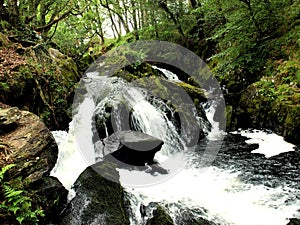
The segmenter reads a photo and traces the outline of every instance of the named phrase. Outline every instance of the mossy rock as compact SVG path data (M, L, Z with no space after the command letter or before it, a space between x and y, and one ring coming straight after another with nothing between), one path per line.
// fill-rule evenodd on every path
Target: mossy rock
M56 163L58 152L58 148L52 134L37 116L29 112L20 110L15 107L10 107L0 103L0 169L10 164L16 165L10 169L5 173L7 180L15 190L20 190L32 199L31 209L41 208L46 216L40 219L40 224L48 224L54 220L56 215L60 213L67 201L67 191L62 185L57 178L48 176ZM0 210L2 221L9 221L12 215L3 216ZM0 202L3 201L3 196L0 196ZM16 223L7 223L10 224L18 224Z
M24 55L18 54L13 48L8 50L10 53L5 59L8 63L0 69L0 101L6 104L19 107L19 108L30 111L40 116L43 121L51 129L67 129L72 118L71 111L73 100L75 86L79 80L80 76L76 64L72 59L53 49L49 53L47 47L41 45L34 48L27 48ZM4 56L5 50L0 50Z
M200 88L184 82L176 82L175 84L184 89L189 95L192 99L197 99L201 101L199 102L205 102L207 100L205 91L204 90Z
M300 105L291 105L287 107L287 114L286 118L284 122L284 132L283 134L285 138L289 141L299 144L300 142Z
M68 224L79 225L102 224L105 225L128 225L130 224L128 215L126 211L124 196L124 191L119 182L119 175L114 164L107 162L100 162L89 167L83 172L81 174L74 184L76 195L69 204L61 217L60 225Z
M238 122L238 126L248 128L248 127L259 128L266 128L271 130L282 136L287 140L298 145L300 142L300 95L299 90L291 86L283 84L278 84L271 82L266 78L263 77L261 80L249 86L242 95L239 103L239 107L237 116Z
M147 225L174 225L174 223L172 219L167 213L165 209L161 206L158 206L153 212L153 217L147 221Z

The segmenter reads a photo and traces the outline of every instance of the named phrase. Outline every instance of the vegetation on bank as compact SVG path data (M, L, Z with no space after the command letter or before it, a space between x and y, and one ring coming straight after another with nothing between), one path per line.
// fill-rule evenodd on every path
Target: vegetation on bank
M156 0L152 1L144 0L133 1L127 0L57 1L48 0L18 1L0 0L0 32L4 33L1 37L2 55L9 50L22 55L30 47L35 50L44 46L47 50L50 46L56 48L67 57L74 59L81 72L96 58L116 46L129 42L153 39L174 42L182 45L192 50L207 62L221 83L228 89L229 93L226 97L227 104L233 107L231 118L236 120L240 118L237 114L242 94L252 84L258 82L255 86L267 102L271 102L275 99L294 105L298 105L300 83L299 82L300 2L296 0L230 0L226 1L216 0L206 1L196 0L176 1ZM6 67L4 62L5 79L1 78L1 88L8 90L6 98L0 100L6 102L12 96L14 100L21 99L26 92L16 96L15 79L21 86L20 91L35 87L38 97L31 98L30 103L38 100L36 105L45 105L44 109L30 108L32 104L26 102L30 110L40 115L47 124L53 127L60 127L60 122L66 120L67 112L59 112L69 106L73 86L77 79L68 80L68 75L57 71L57 67L52 67L52 61L43 63L38 60L30 63L29 67L19 64L13 67L14 63ZM5 49L9 41L19 44L11 50ZM229 126L234 128L239 125L239 120ZM20 71L21 78L15 75L15 70ZM14 56L21 63L25 64L19 56ZM259 107L264 107L263 101L259 101ZM42 49L40 57L45 57ZM12 81L8 78L14 74ZM68 69L71 73L76 70ZM273 118L266 117L266 121ZM2 56L2 61L7 57Z
M11 168L15 166L14 164L9 164L1 169L0 174L0 217L4 213L6 219L5 223L14 223L18 222L20 224L32 224L37 225L39 221L39 218L44 216L43 212L44 211L38 208L33 210L32 204L32 200L29 193L24 189L23 184L20 179L8 180L5 179L5 173Z
M227 105L227 115L230 120L227 124L229 128L248 127L268 128L282 135L288 140L299 144L300 138L300 0L181 0L177 1L157 0L95 0L85 1L63 0L59 1L49 0L0 0L0 101L36 113L52 129L67 129L71 116L71 107L74 89L81 75L91 62L114 47L139 40L162 40L177 43L190 49L206 61L219 80L229 90L225 96ZM4 173L8 167L4 167L0 173L0 217L4 210L13 223L36 224L44 212L40 209L31 207L32 198L17 179L9 181L5 180ZM202 95L201 90L188 83L182 83L182 88L192 95L195 102L199 102ZM127 75L126 70L122 75L129 80L148 75L131 72ZM47 186L50 181L44 180L41 186ZM170 218L165 218L167 224L171 224ZM162 214L162 210L158 207L157 214ZM2 145L0 141L0 150L4 152Z

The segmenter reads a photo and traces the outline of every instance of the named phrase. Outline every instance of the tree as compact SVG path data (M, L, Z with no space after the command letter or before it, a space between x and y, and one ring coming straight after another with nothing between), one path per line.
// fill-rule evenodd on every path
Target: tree
M8 15L7 19L2 13L0 19L1 21L5 21L9 23L12 29L17 30L23 30L31 31L33 30L42 34L43 37L47 37L50 30L54 26L59 22L67 18L71 14L78 14L79 10L74 7L75 5L72 0L63 0L59 1L51 0L0 0L0 7L1 11L8 11Z

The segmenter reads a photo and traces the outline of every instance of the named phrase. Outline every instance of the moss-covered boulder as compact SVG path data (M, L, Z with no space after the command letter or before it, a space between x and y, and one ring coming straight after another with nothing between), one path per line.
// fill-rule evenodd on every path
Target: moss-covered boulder
M147 221L147 225L174 225L174 223L172 219L167 213L165 209L161 206L158 206L153 212L153 217Z
M300 144L300 90L297 84L283 82L279 77L264 77L257 82L254 83L247 88L242 95L240 100L239 109L237 114L238 126L243 127L265 128L270 129L279 134L285 137L285 139L296 144Z
M53 168L56 162L58 154L58 148L52 134L37 116L27 111L22 111L15 107L10 107L0 103L0 169L8 165L12 164L16 165L7 172L6 177L9 186L17 190L21 189L31 200L31 207L33 211L38 208L43 210L45 216L40 219L40 224L49 223L54 219L53 215L57 215L62 210L67 199L67 192L60 182L56 178L48 176ZM15 221L11 224L17 224L12 213L2 211L2 221ZM0 203L5 200L0 191Z
M130 224L127 211L125 207L124 192L122 187L119 183L119 175L114 164L107 162L101 162L89 167L79 176L74 185L76 196L71 200L61 218L60 225L67 225L71 224L76 225L94 225L98 224L105 225L128 225Z
M40 116L49 128L54 129L66 129L71 119L71 107L73 99L73 92L75 85L81 78L76 65L72 59L63 55L54 49L49 49L43 45L37 45L33 47L12 46L0 49L0 101L6 104L19 107L19 108L30 111Z

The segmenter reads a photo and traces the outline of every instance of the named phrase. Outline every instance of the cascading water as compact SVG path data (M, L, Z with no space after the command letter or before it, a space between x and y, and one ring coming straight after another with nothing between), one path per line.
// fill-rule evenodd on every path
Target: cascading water
M131 176L135 178L146 171L129 171L125 169L119 169L121 183L125 186L131 205L131 225L138 225L145 224L147 218L151 217L149 210L143 219L139 210L140 204L147 205L155 203L165 206L167 210L176 224L189 224L192 218L197 220L203 218L216 224L267 225L283 225L288 222L287 218L300 216L299 209L300 201L297 197L300 193L300 188L296 178L277 184L275 175L262 172L258 175L248 168L252 165L263 165L268 159L243 150L246 144L239 134L225 134L218 129L218 123L213 120L216 107L213 101L204 105L207 117L212 125L212 129L206 138L200 142L198 148L193 151L181 151L174 160L185 167L172 177L168 177L164 174L145 174L151 183L152 178L162 177L163 182L155 183L146 187L142 185L133 187L127 185L126 180ZM174 165L174 161L170 164L162 164L169 156L176 153L175 148L181 150L185 148L184 143L174 123L166 115L167 104L163 102L155 104L148 99L140 89L131 87L119 78L101 78L98 84L93 87L94 83L88 83L88 79L97 76L96 74L88 74L87 83L96 99L89 98L86 94L84 101L78 105L78 112L71 124L69 133L58 131L53 133L58 143L60 151L57 165L52 172L52 175L57 176L65 186L70 190L71 185L86 166L92 164L99 153L94 150L95 146L92 140L93 132L85 134L84 143L76 143L76 130L85 125L85 131L92 131L92 120L94 113L106 116L105 107L108 103L116 107L114 113L115 131L122 129L122 118L118 116L118 101L127 101L131 106L133 112L129 115L132 129L139 130L165 140L164 149L155 157L167 171ZM208 145L220 144L219 140L222 135L227 137L223 142L219 156L213 164L205 168L200 164L203 151ZM261 147L267 149L273 149L272 143L267 142ZM83 144L89 154L81 154ZM293 170L292 166L287 165L285 170ZM97 144L100 149L102 145L98 140ZM93 105L95 101L99 101L98 106ZM242 158L245 154L249 158ZM272 155L281 153L277 151ZM238 149L235 153L232 149ZM262 132L266 136L270 135Z

